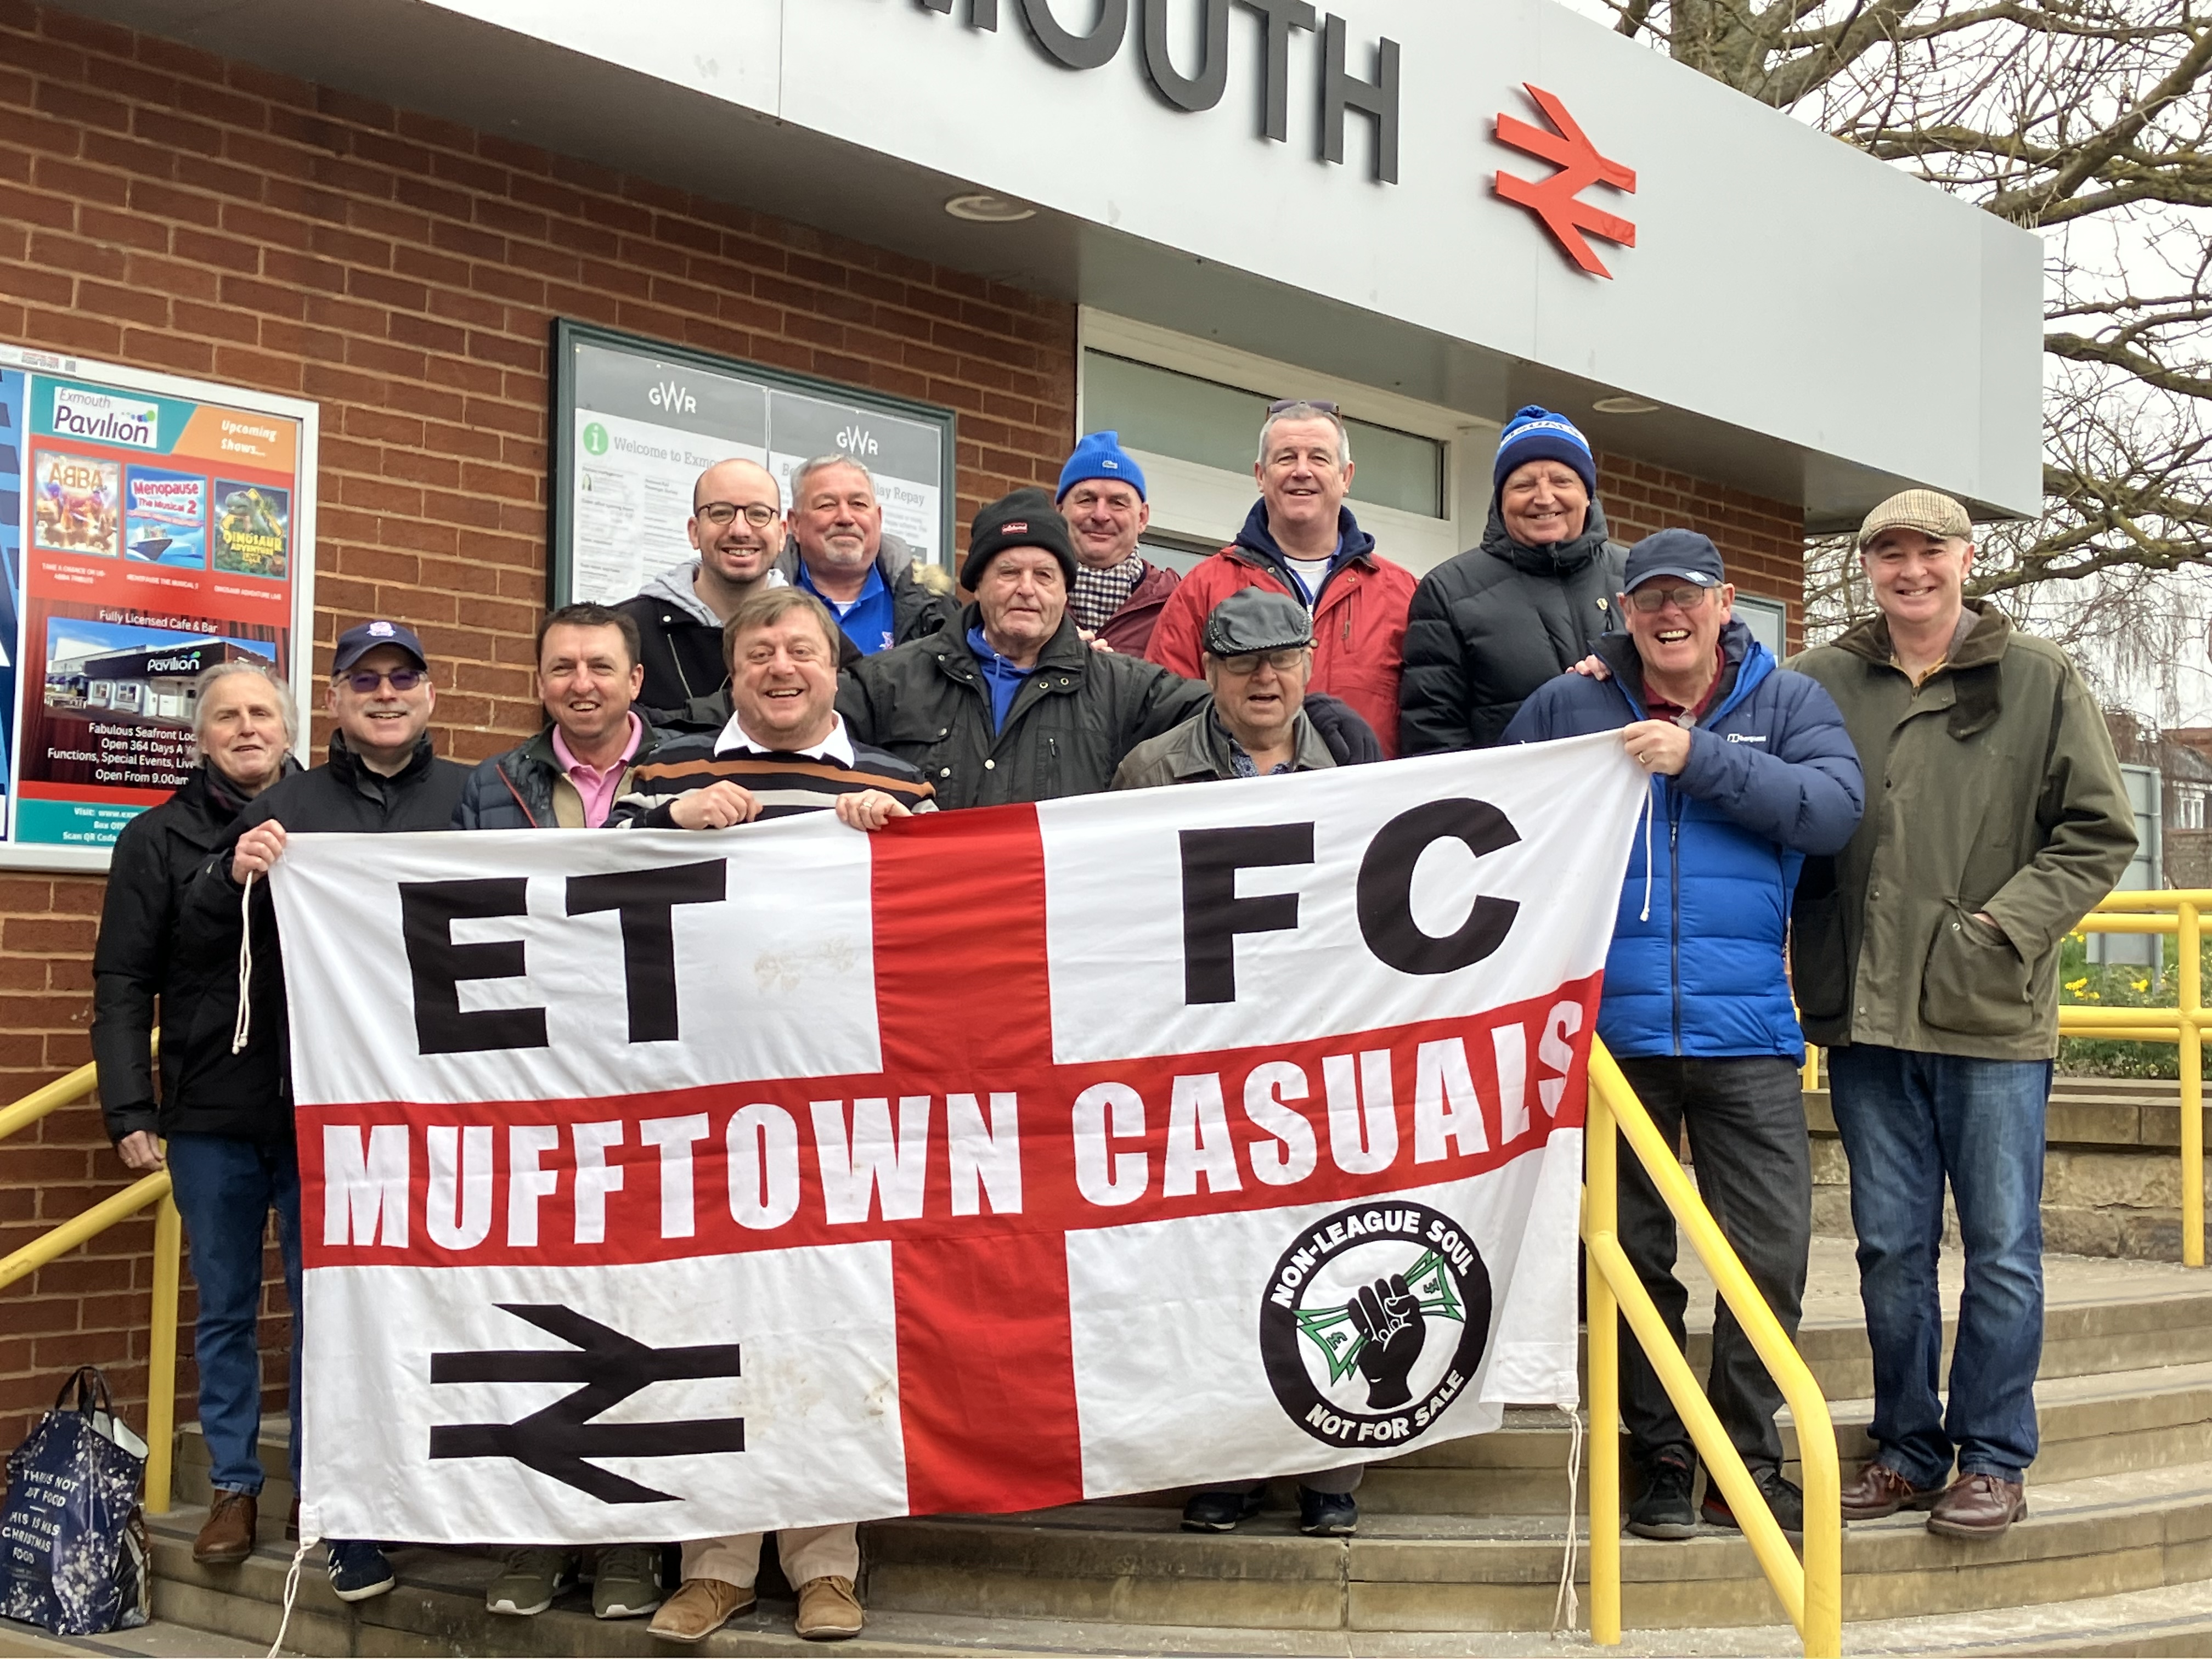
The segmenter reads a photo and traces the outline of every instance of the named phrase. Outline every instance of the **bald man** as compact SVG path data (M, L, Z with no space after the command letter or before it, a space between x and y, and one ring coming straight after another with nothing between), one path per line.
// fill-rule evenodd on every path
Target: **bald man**
M709 467L696 480L687 534L698 556L653 578L639 595L614 607L629 616L638 626L645 679L637 702L655 725L725 690L729 680L722 647L723 623L750 595L787 584L773 567L785 544L785 526L780 488L767 469L750 460L733 458Z

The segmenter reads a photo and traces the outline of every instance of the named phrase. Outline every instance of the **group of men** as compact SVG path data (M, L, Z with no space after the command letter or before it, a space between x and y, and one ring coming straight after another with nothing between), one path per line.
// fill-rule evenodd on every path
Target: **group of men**
M205 1563L243 1560L257 1528L260 1243L272 1208L295 1310L300 1246L280 946L263 877L298 831L658 827L701 831L817 809L865 833L917 812L1290 772L1612 730L1650 777L1650 800L1625 878L1598 1028L1668 1136L1687 1135L1703 1194L1771 1308L1794 1334L1810 1243L1810 1170L1798 1077L1806 1030L1825 1045L1847 1157L1875 1376L1877 1456L1844 1498L1847 1517L1925 1507L1936 1531L1989 1536L2024 1514L2041 1323L2039 1194L2061 938L2117 879L2134 847L2133 821L2098 710L2065 657L1965 594L1973 531L1958 502L1911 490L1876 507L1858 538L1879 614L1786 669L1736 620L1720 553L1697 532L1665 529L1625 550L1608 538L1590 447L1563 416L1525 408L1503 430L1483 542L1419 580L1382 555L1346 504L1356 466L1334 404L1291 399L1269 408L1254 466L1260 496L1232 544L1181 575L1146 551L1146 479L1112 432L1082 438L1052 492L1019 489L975 514L956 582L889 535L866 469L842 455L802 465L789 490L750 460L722 461L698 477L688 531L696 555L619 605L565 605L537 634L540 733L471 769L432 752L435 673L420 638L398 621L370 620L339 635L325 697L335 727L326 765L295 765L295 717L281 681L248 663L209 670L195 708L202 769L118 839L98 955L94 1042L109 1128L131 1168L172 1167L201 1295L197 1340L215 1501L195 1553ZM672 1593L655 1542L599 1551L592 1605L602 1618L653 1615L655 1636L695 1643L754 1605L760 1538L684 1540ZM1627 1525L1657 1538L1735 1522L1716 1488L1696 1498L1694 1451L1656 1372L1628 1342L1622 1406L1642 1478ZM1723 1309L1708 1389L1723 1423L1786 1531L1802 1529L1802 1497L1783 1477L1778 1390ZM861 1629L855 1528L843 1524L781 1535L801 1637L836 1640ZM1620 1237L1679 1339L1685 1310L1671 1218L1632 1161L1622 1174ZM495 1612L538 1613L577 1578L575 1553L537 1547L505 1554L486 1597ZM1936 1272L1948 1182L1961 1219L1968 1280L1944 1415ZM1359 1464L1298 1478L1299 1527L1318 1537L1353 1532ZM328 1570L342 1598L382 1594L394 1577L376 1541L332 1540ZM1257 1511L1263 1480L1192 1493L1183 1526L1228 1531ZM234 966L240 928L254 935L243 1006ZM298 1343L291 1389L297 1484Z

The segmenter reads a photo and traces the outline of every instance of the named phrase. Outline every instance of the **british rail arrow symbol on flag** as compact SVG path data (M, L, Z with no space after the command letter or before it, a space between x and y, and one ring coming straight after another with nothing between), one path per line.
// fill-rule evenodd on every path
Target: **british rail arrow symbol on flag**
M1584 232L1629 248L1635 246L1635 224L1578 198L1592 184L1603 184L1632 195L1637 188L1634 171L1601 155L1556 95L1524 82L1525 90L1556 131L1547 131L1501 112L1495 119L1497 141L1557 166L1561 170L1537 182L1500 172L1495 177L1495 194L1535 213L1568 254L1584 272L1609 279L1612 274L1590 246Z

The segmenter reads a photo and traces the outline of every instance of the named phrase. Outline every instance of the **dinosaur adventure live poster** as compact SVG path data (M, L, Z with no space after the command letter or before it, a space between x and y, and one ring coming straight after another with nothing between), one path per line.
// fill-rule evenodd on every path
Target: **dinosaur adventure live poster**
M133 815L167 797L196 763L191 732L197 676L216 662L256 659L297 682L293 647L307 611L315 412L312 404L0 345L0 786L5 794L7 848L104 850Z

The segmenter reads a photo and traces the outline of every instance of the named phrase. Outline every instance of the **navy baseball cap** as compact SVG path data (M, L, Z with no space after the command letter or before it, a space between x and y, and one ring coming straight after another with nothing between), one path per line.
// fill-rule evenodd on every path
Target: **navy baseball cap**
M1641 539L1630 549L1626 561L1623 592L1632 592L1648 580L1661 577L1678 578L1711 590L1726 583L1723 559L1714 544L1705 535L1686 529L1668 528Z
M428 671L427 657L417 635L403 624L376 618L345 630L337 639L331 671L334 676L347 672L367 653L380 646L396 646L413 657L419 667Z

